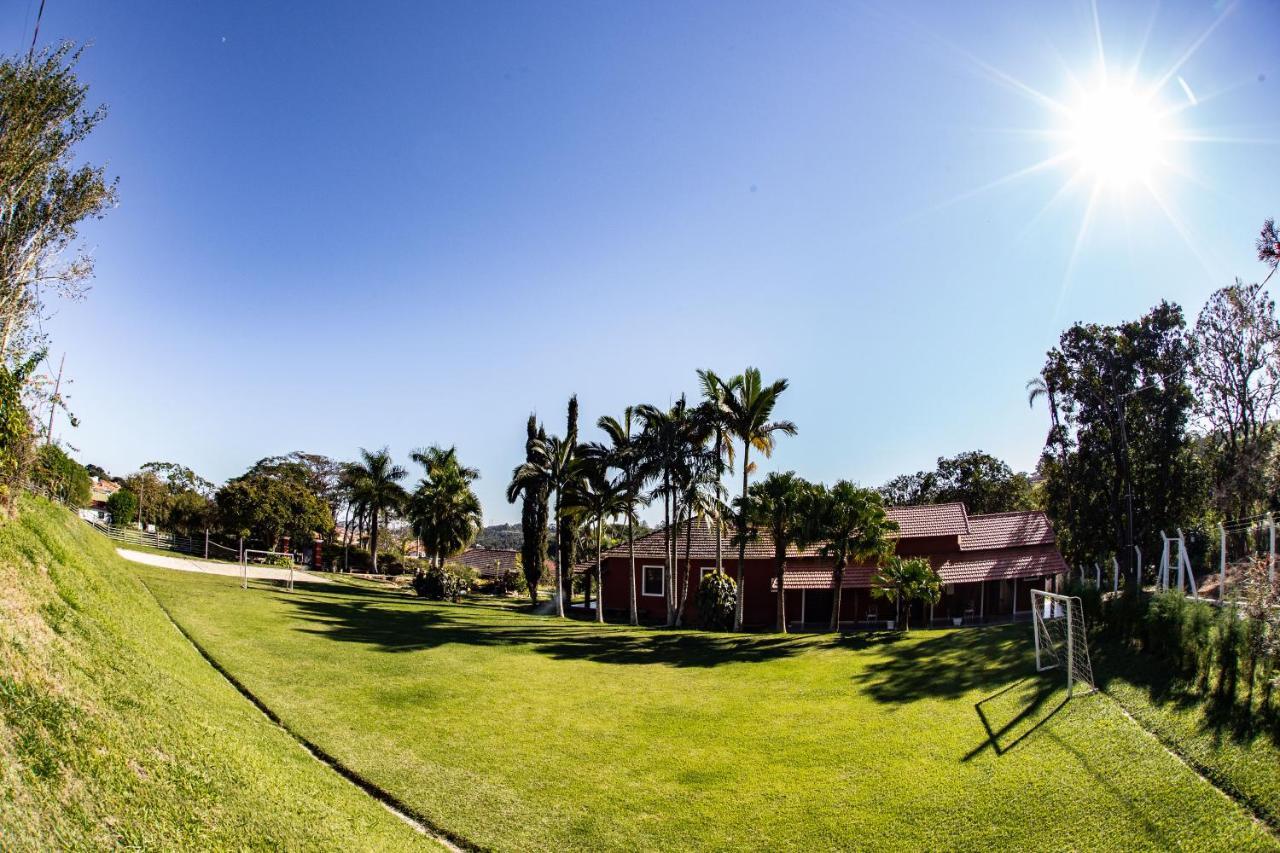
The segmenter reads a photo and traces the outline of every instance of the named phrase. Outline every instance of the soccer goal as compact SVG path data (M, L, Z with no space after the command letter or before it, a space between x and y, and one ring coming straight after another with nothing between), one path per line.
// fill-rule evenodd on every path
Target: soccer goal
M250 555L261 555L268 564L279 558L285 558L288 562L288 576L287 587L291 592L294 588L294 569L295 563L293 554L282 552L278 552L266 550L247 549L242 552L241 558L242 578L242 589L248 589L248 569L250 561Z
M1055 668L1065 668L1067 675L1068 698L1072 695L1077 685L1083 685L1087 693L1095 690L1087 641L1087 636L1080 597L1031 589L1037 671L1041 672Z

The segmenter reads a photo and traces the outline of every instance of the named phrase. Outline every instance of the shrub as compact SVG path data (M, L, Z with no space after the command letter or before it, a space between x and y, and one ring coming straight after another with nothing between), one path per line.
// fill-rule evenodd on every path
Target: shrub
M450 600L455 601L469 589L474 576L468 567L451 564L442 567L433 565L415 573L412 584L414 590L420 597L438 601Z
M493 595L501 597L512 595L522 595L527 593L528 589L527 581L522 571L518 569L511 569L500 572L494 579L490 585L490 590Z
M706 574L700 581L697 594L697 606L701 626L707 630L724 631L729 630L733 627L736 598L736 582L725 573L717 571Z
M110 495L106 503L108 511L111 515L112 523L117 526L127 526L133 523L136 516L138 505L137 497L130 490L122 488Z
M1080 597L1084 617L1087 626L1098 626L1102 621L1102 613L1103 601L1101 592L1096 584L1090 580L1073 579L1066 584L1063 591L1065 595ZM962 615L956 613L952 615Z

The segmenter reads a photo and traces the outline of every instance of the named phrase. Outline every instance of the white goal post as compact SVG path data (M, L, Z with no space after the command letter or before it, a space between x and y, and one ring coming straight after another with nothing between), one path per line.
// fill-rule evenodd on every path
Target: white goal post
M1088 693L1095 690L1087 641L1087 635L1081 598L1033 589L1031 593L1037 672L1061 667L1066 670L1068 697L1072 696L1077 684L1083 685Z
M248 575L249 555L254 554L269 557L287 557L289 562L288 568L289 572L287 586L291 592L294 588L294 556L290 553L265 550L247 549L241 553L242 583L242 589L248 589Z

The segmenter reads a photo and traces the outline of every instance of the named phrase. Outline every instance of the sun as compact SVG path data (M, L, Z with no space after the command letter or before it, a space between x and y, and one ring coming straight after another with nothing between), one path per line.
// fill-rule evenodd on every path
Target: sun
M1096 188L1122 190L1137 184L1149 184L1156 170L1164 161L1164 146L1169 134L1160 112L1149 97L1131 88L1104 86L1082 96L1077 106L1069 111L1069 155L1086 175L1091 176Z

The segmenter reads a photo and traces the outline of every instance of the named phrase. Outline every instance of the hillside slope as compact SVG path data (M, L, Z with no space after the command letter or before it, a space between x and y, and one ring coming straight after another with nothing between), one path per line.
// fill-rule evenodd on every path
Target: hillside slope
M6 850L63 847L398 849L430 847L431 843L307 754L226 683L181 636L139 580L106 541L64 509L36 499L24 499L17 519L0 523L0 837Z

